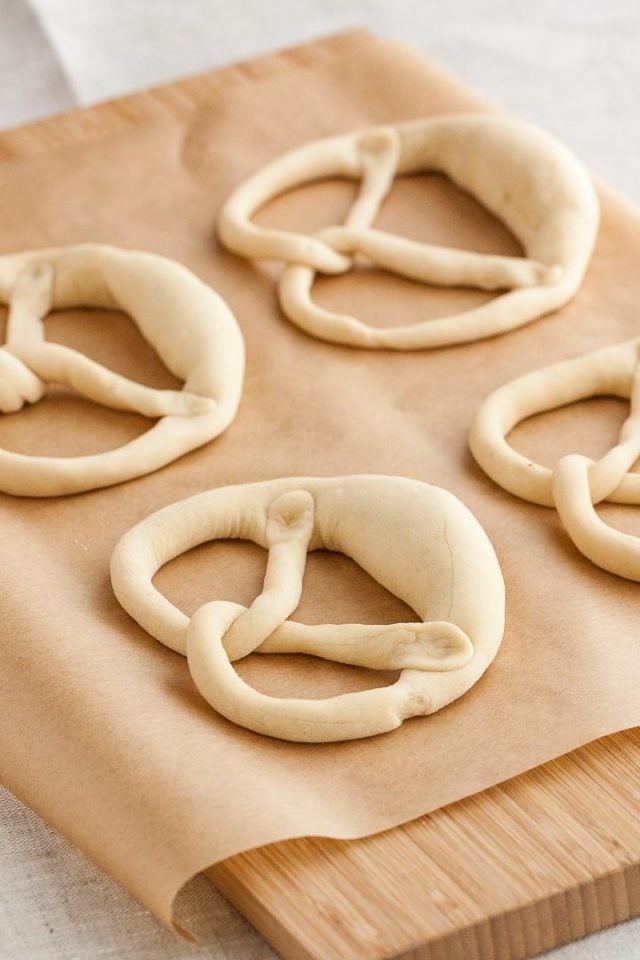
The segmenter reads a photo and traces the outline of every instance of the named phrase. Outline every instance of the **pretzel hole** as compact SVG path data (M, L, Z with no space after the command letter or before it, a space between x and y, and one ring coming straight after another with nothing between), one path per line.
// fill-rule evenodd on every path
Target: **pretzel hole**
M375 223L376 228L400 235L419 242L437 244L482 253L524 257L523 248L507 226L494 216L468 192L458 187L444 174L426 173L397 177L390 193L383 203Z
M62 385L50 384L41 400L34 405L26 404L19 412L0 415L0 447L25 455L63 457L90 455L119 447L147 431L155 421L133 412L114 410L93 402ZM143 338L132 319L120 312L87 308L52 312L45 320L45 333L47 341L69 346L113 371L145 385L160 389L180 389L182 385L164 366L151 345ZM0 316L0 337L5 341L7 309L3 307Z
M509 444L521 454L544 466L553 468L561 457L570 453L580 453L597 461L617 443L620 429L629 412L628 401L613 397L595 397L576 402L548 412L534 415L518 424L509 436Z
M69 346L113 371L147 386L159 389L181 389L182 383L169 372L153 348L140 333L135 323L127 314L117 311L87 308L52 312L45 321L46 337L51 342Z
M640 538L640 512L636 506L630 505L623 505L607 503L601 503L596 508L599 518L610 527L618 531Z
M325 227L342 223L358 195L358 181L336 178L331 178L296 187L276 196L256 212L252 219L257 226L289 230L305 234L313 234Z
M266 551L250 542L223 540L205 544L185 553L160 569L154 579L154 584L173 603L189 616L208 600L223 599L249 605L261 590L267 558ZM294 618L303 623L392 623L418 620L414 612L374 580L353 561L342 554L326 551L308 553L302 599ZM313 699L388 685L397 679L398 671L377 671L325 661L312 656L281 654L253 654L233 664L240 676L259 691L278 697L301 697Z
M398 276L358 259L354 267L347 275L334 277L318 276L313 287L313 300L319 306L336 313L354 316L362 320L372 327L398 327L424 320L441 318L471 309L492 299L494 294L462 288L450 289L436 288Z

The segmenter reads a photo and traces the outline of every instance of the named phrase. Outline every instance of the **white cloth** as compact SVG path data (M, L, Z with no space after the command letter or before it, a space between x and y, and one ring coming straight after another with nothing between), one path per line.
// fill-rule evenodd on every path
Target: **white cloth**
M382 35L401 37L497 102L559 134L602 179L640 203L640 128L636 114L640 99L639 8L637 0L563 0L458 0L455 4L423 0L286 0L275 3L247 0L239 4L207 0L0 0L0 128L13 125L81 104L121 94L360 24ZM180 916L203 941L198 948L178 940L118 886L10 794L0 789L0 960L251 960L270 960L276 954L206 882L195 882L181 899ZM640 957L640 919L552 952L546 960L633 960Z
M640 203L640 126L637 117L640 71L638 40L640 17L639 0L482 0L459 0L452 4L437 0L281 0L269 4L261 0L102 0L31 0L78 102L85 104L190 74L360 24L377 33L402 38L501 105L557 133L599 175L621 192ZM47 103L41 100L21 113L24 121L47 110ZM27 4L28 0L0 0L0 10L3 22L5 5ZM10 116L6 121L0 109L0 127L14 121ZM11 77L3 57L0 73ZM12 45L15 52L21 40L17 36Z
M87 858L5 790L0 789L0 959L5 960L186 960L274 960L276 955L253 929L217 892L203 877L192 882L180 897L179 919L200 939L200 946L195 946L173 934L140 905L118 884L108 878Z
M0 129L14 125L74 106L77 101L58 58L36 16L24 0L0 0Z

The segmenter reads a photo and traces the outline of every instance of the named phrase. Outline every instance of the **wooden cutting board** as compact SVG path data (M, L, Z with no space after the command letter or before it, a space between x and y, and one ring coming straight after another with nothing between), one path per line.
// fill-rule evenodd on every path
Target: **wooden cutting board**
M522 960L640 913L640 728L607 737L511 780L390 831L356 841L338 841L316 838L277 843L227 860L208 871L210 878L287 960ZM640 959L640 938L636 953L627 960Z
M274 844L227 860L207 871L212 880L287 960L524 960L550 948L640 914L640 730L610 736L491 789L382 834L347 842L315 838ZM0 134L0 160L14 160L55 151L68 144L157 118L193 109L210 93L211 79L205 75Z

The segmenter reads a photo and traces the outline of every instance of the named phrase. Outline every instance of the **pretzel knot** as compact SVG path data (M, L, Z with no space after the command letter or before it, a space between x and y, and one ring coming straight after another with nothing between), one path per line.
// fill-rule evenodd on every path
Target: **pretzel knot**
M187 657L192 679L204 698L224 717L256 732L294 741L326 742L371 736L393 730L409 717L431 713L463 694L479 678L498 651L504 624L504 585L494 552L478 521L450 494L428 485L396 477L356 476L336 479L293 478L215 490L166 507L125 534L112 555L111 570L113 589L122 606L154 637ZM263 589L249 608L223 601L206 602L190 620L156 591L151 580L160 565L200 542L231 536L253 540L269 550ZM335 624L307 625L289 620L300 601L307 551L321 548L342 551L414 608L423 621L385 625ZM249 687L234 670L231 663L251 653L304 653L373 669L401 670L400 678L390 686L318 700L271 698Z
M368 348L419 349L472 341L516 328L564 304L578 290L591 254L598 225L598 203L591 180L575 158L554 138L521 121L481 114L456 114L371 129L311 143L276 160L241 184L226 202L217 225L220 237L229 249L249 257L281 259L286 263L277 288L283 313L304 330L322 339ZM373 223L396 176L425 170L441 172L475 197L508 225L527 251L524 257L492 255L417 242L373 228ZM508 290L491 302L460 314L396 328L374 328L353 317L326 310L314 304L311 294L316 271L337 275L350 269L358 255L382 268L415 281L442 286L469 286L491 291ZM331 175L360 179L360 191L343 225L326 227L313 236L257 227L250 219L259 207L287 189Z
M234 318L218 296L179 264L150 254L88 244L0 257L0 302L9 302L6 342L0 349L0 411L9 414L41 399L50 383L62 384L93 401L115 409L133 411L147 417L162 419L149 432L118 449L90 456L65 458L27 457L0 449L0 489L17 495L44 496L67 494L120 482L150 472L212 438L223 430L236 414L242 383L244 356L242 339ZM157 390L117 374L75 350L46 340L43 320L53 308L95 306L126 310L172 372L186 381L184 390Z
M615 530L604 523L594 508L601 501L640 505L640 474L630 471L640 456L640 340L634 339L575 359L561 362L526 375L497 390L484 401L470 430L470 445L475 458L489 476L505 489L531 502L555 507L568 534L579 551L599 567L625 578L640 581L640 538ZM535 414L597 395L613 395L630 400L630 412L621 429L618 442L598 462L576 453L564 456L552 471L521 456L506 443L506 436L520 421Z

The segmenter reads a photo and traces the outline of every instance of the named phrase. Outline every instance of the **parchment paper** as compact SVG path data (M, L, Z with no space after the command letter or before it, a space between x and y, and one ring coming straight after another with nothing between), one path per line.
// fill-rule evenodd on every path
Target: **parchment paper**
M232 187L271 158L311 138L440 111L487 108L484 103L404 46L355 33L319 42L113 106L76 113L1 139L2 251L91 240L161 252L187 264L226 297L242 327L249 351L246 387L238 418L221 438L154 475L111 489L51 501L1 497L0 553L3 624L0 639L0 776L3 782L169 923L176 890L196 871L242 850L302 834L352 838L399 824L640 720L640 588L595 568L573 548L552 511L520 502L495 486L474 466L467 449L466 432L473 413L489 390L531 368L640 334L640 217L604 191L602 231L584 289L563 311L498 339L432 352L393 355L333 346L307 337L279 315L275 295L276 265L252 265L219 249L213 236L217 211ZM355 472L393 473L438 484L454 492L474 511L496 547L507 584L508 629L497 660L473 691L434 717L417 719L378 739L331 745L300 745L271 740L238 728L217 716L197 694L184 661L136 628L112 596L108 575L109 553L125 529L164 504L216 485L292 475L331 475ZM407 236L484 250L517 252L518 246L499 223L437 175L398 181L377 222ZM139 416L111 412L56 390L39 405L0 420L0 443L15 450L69 455L117 446L149 425ZM482 296L470 291L440 292L362 268L350 276L317 282L317 299L379 323L400 323L465 307ZM162 589L188 612L212 597L249 603L259 589L265 561L258 547L215 543L175 561L157 576ZM299 617L311 622L399 620L412 615L343 556L311 555ZM127 317L99 311L69 311L48 320L48 334L150 384L173 383ZM528 422L513 436L518 448L547 463L569 450L598 454L613 442L626 405L602 399ZM322 696L386 681L390 678L306 658L252 656L238 669L262 690L284 695ZM309 229L341 220L355 192L351 184L329 183L298 190L263 211L263 222ZM640 533L637 510L604 506L606 520Z

